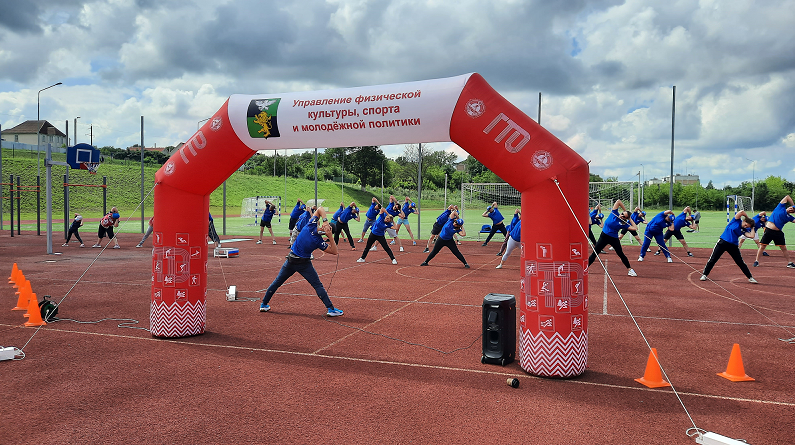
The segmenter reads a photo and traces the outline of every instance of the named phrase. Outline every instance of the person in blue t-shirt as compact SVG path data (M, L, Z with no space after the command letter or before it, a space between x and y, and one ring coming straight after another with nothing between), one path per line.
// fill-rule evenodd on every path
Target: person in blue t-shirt
M599 240L594 245L593 251L588 259L588 265L590 266L596 258L596 252L602 252L606 245L612 246L621 261L627 269L627 275L634 277L638 276L629 264L629 261L624 253L624 249L621 248L621 242L618 238L618 232L622 229L631 229L637 232L638 228L632 220L631 216L619 198L613 205L613 208L607 216L602 228L602 232L599 236ZM621 207L622 212L618 213L618 207Z
M266 207L263 211L260 223L260 233L259 238L256 244L262 244L262 236L264 232L264 228L268 227L272 240L272 244L277 245L275 238L272 228L271 224L273 216L276 214L276 207L271 201L265 200Z
M435 242L436 239L440 233L444 225L450 217L451 213L458 210L457 206L451 205L438 216L433 225L431 230L431 234L429 238L423 253L429 253L431 244Z
M380 208L379 215L371 228L370 234L365 247L360 258L356 261L363 264L369 252L376 241L378 241L390 258L393 264L397 264L397 261L385 237L386 230L393 226L393 217L384 208Z
M375 221L379 214L381 207L379 202L376 197L372 197L370 206L365 214L365 221L360 239L356 241L359 243L363 242L365 236L367 231L372 225Z
M624 253L618 236L621 229L626 228L637 231L637 227L631 218L631 216L621 200L616 200L603 225L603 229L597 242L594 246L593 251L589 258L588 265L590 266L597 257L597 252L602 252L605 246L611 245L628 271L628 275L633 277L637 276L636 272L631 268L629 261ZM623 210L620 214L618 211L619 207Z
M504 241L501 245L500 249L496 255L499 256L503 256L504 253L511 238L510 234L515 226L521 219L521 209L517 208L513 216L510 225L506 226L507 234Z
M434 258L437 253L445 246L463 263L465 268L470 268L466 260L459 250L453 237L457 232L462 236L467 236L463 226L464 220L460 219L457 211L453 211L449 214L449 218L440 231L433 249L425 260L420 266L428 266L430 260Z
M492 223L490 232L482 246L487 246L488 243L497 231L501 233L505 236L507 236L507 230L504 223L504 219L499 210L497 202L493 202L486 210L482 215L483 217L487 217L491 219Z
M339 207L330 219L329 221L330 225L332 228L333 232L336 232L337 228L337 223L338 219L345 207L344 202L341 202ZM342 238L343 236L343 242L347 242L347 239L345 239L345 235L343 233Z
M601 228L603 225L602 221L603 215L599 212L601 212L601 204L597 204L593 209L589 210L589 230L588 237L592 245L595 245L597 241L593 233L592 228L593 225L596 225ZM604 253L603 251L599 253Z
M724 231L717 242L700 278L701 281L706 281L709 274L715 264L724 252L729 252L735 262L740 268L747 278L750 283L757 283L743 259L738 244L738 239L741 234L750 233L753 237L754 228L754 222L752 218L748 217L745 211L739 211L727 225Z
M505 251L501 258L499 264L494 268L499 269L503 268L503 264L515 248L521 245L521 224L520 213L516 212L514 218L510 225L510 229L506 238Z
M397 222L395 229L396 234L399 233L401 226L405 226L410 236L413 245L417 244L412 231L408 220L408 216L413 213L417 212L416 204L407 196L405 198L405 202L402 207L400 215L398 215Z
M672 210L668 210L659 213L649 221L645 230L643 245L641 246L640 255L637 261L642 262L649 247L652 239L654 239L660 247L667 258L667 262L671 263L672 261L668 248L665 246L663 236L663 230L672 224L674 218Z
M760 257L771 242L775 243L783 251L787 264L787 268L795 268L795 264L791 260L787 248L783 228L786 223L795 221L795 204L790 196L789 194L781 200L772 213L765 225L765 232L761 239L759 248L754 263L754 267L758 266Z
M752 239L757 246L757 250L761 246L760 241L760 232L762 232L768 219L766 211L761 211L756 215L752 218L755 224L754 227L754 234L752 238L745 237L745 234L741 234L739 238L738 246L741 250L743 242L747 239ZM763 256L769 256L768 252L763 252Z
M686 250L689 257L693 256L689 249L682 233L681 234L681 229L685 227L689 227L693 219L691 215L691 210L688 205L683 211L683 212L676 216L663 237L664 242L666 242L672 237L676 237ZM658 248L654 255L658 255L661 253L661 249Z
M339 242L340 233L344 231L352 250L356 250L356 248L352 237L350 233L350 229L348 223L351 219L355 219L356 221L360 221L359 210L355 202L351 202L348 206L343 209L338 218L334 235L335 243Z
M394 220L398 219L401 212L401 206L400 204L393 195L390 195L390 201L384 207L387 213L391 215ZM397 232L394 227L386 228L386 235L390 236L392 239L389 244L393 246L396 242L399 246L399 251L401 252L405 251L402 245L402 242L398 236Z
M288 225L288 231L292 232L292 231L300 217L306 209L306 205L304 204L302 200L298 199L296 204L292 211L291 210L290 219Z
M296 223L291 232L289 243L292 246L302 229L303 229L314 214L317 209L317 206L313 206L310 208L306 208L303 212L299 217Z
M630 218L634 224L638 227L642 223L646 224L645 218L646 212L641 210L638 206L632 213ZM639 245L642 245L642 241L638 234L638 229L633 230L627 227L621 229L618 239L621 240L628 231L637 241ZM610 250L613 250L612 245Z
M323 235L331 233L331 228L327 221L326 214L323 208L318 208L310 218L291 247L290 251L277 276L267 289L260 306L260 312L270 311L269 301L281 285L297 271L312 286L327 309L327 315L331 317L343 315L343 311L334 307L311 261L313 250L318 249L333 255L338 255L336 243L330 238L324 240Z

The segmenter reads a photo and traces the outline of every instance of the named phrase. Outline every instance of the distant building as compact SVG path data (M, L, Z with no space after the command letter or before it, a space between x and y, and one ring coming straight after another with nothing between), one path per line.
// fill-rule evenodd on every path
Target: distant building
M674 183L678 183L686 186L689 185L695 184L699 182L699 176L695 175L687 174L689 175L674 174ZM653 185L668 184L670 181L670 175L664 177L661 179L656 178L656 177L646 181L645 184L647 186Z
M185 143L179 143L177 147L144 147L144 151L153 151L160 152L168 156L170 156L180 148ZM137 146L130 147L126 147L128 151L139 151L141 147Z
M33 145L43 145L50 144L55 147L59 147L68 144L66 135L46 120L28 120L12 128L2 130L2 140Z

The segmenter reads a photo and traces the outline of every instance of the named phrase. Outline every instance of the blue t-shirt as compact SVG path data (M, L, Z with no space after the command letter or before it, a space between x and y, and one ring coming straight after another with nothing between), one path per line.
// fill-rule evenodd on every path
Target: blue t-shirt
M307 210L300 216L294 228L300 232L305 227L312 216L310 212Z
M598 217L599 211L598 209L594 209L589 212L590 224L591 225L597 225L601 223L600 219Z
M517 220L511 224L512 227L509 234L511 238L518 242L522 241L521 240L521 220Z
M633 212L630 217L635 224L638 225L644 222L645 220L642 213L638 212Z
M606 219L602 231L603 234L616 238L618 237L618 233L621 229L630 227L630 223L623 221L619 218L619 213L617 209L612 209L610 215L609 213Z
M358 216L358 212L359 212L358 208L347 206L342 212L339 217L338 221L342 223L346 223L350 220Z
M460 232L461 228L454 227L454 220L449 218L443 227L439 235L440 238L444 240L451 240L455 234Z
M758 231L760 228L764 227L765 224L766 223L761 221L762 216L757 214L757 215L752 218L754 221L755 225L754 229Z
M379 217L376 220L371 227L371 234L378 236L384 236L386 229L392 227L393 223L391 222L388 223L385 221L386 213L381 213Z
M451 211L450 209L446 209L436 220L436 223L440 225L444 225L449 218Z
M308 219L306 226L309 230L301 230L295 241L291 247L291 251L296 255L302 258L310 258L312 253L316 249L320 249L324 251L327 249L328 245L318 233L318 227L317 225L318 217L314 216Z
M654 216L650 222L648 223L646 228L645 233L648 234L662 233L663 229L670 225L669 221L667 220L667 216L664 211Z
M494 224L498 224L504 220L504 218L501 214L498 208L493 208L489 207L489 212L487 216L492 220Z
M334 213L331 219L331 221L337 221L344 208L343 205L340 205L339 209Z
M261 219L264 222L271 222L272 219L276 212L275 207L267 206L263 212Z
M795 221L795 216L786 212L787 206L783 203L779 203L773 211L768 221L772 222L779 230L783 230L783 226L788 222L792 222Z
M301 212L307 207L299 201L294 208L291 213L290 216L291 219L299 218L301 216Z
M372 220L377 217L379 212L376 208L377 203L373 202L368 209L365 215L367 219Z
M406 219L410 214L415 212L415 209L412 202L406 202L402 207L402 211Z
M678 231L682 228L686 226L690 226L690 222L686 221L687 214L683 211L680 215L676 216L673 222L674 230L674 231Z
M389 202L391 203L388 203L385 209L387 213L388 213L394 217L399 215L400 213L400 206L398 203L394 202Z
M738 245L738 239L741 234L746 233L751 231L751 228L742 228L742 220L733 218L727 225L724 231L720 237L720 239L735 245Z
M507 226L506 225L506 230L509 232L511 232L516 223L520 220L519 217L519 215L515 213L512 218L512 219L511 223Z

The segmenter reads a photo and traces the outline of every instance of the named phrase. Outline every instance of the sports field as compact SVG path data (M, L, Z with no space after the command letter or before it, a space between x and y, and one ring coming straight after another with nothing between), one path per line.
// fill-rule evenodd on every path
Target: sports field
M481 363L482 300L489 292L519 295L519 253L509 258L504 269L497 270L496 243L482 248L479 242L465 241L461 248L472 268L464 270L451 254L442 251L428 267L418 267L425 257L420 246L407 246L393 266L382 251L371 252L365 264L355 263L361 252L342 248L339 256L318 255L314 263L335 305L346 315L330 320L308 283L295 275L274 296L270 313L258 313L259 301L288 252L285 237L276 244L255 245L252 236L224 235L225 245L241 249L239 258L211 258L208 264L207 327L204 335L179 339L155 339L148 333L151 271L151 250L132 248L141 235L121 232L121 249L63 248L54 240L60 255L45 255L43 238L27 231L13 239L3 233L0 264L9 274L15 261L39 296L48 295L61 302L58 321L41 328L24 328L21 312L11 310L17 299L9 284L2 293L6 310L0 310L0 344L24 349L25 359L0 363L5 388L0 416L3 443L370 443L693 444L694 427L754 443L789 443L795 431L791 420L795 407L792 385L793 344L780 340L795 337L793 298L785 285L795 277L795 270L783 268L781 251L775 251L753 272L761 284L749 284L728 257L721 260L706 283L697 280L711 248L695 248L693 258L678 256L671 265L655 255L633 265L639 277L628 277L612 252L604 256L611 279L596 264L589 269L589 347L587 372L573 379L546 379L529 376L515 362L503 367ZM655 347L671 388L650 389L634 381L646 374L650 346ZM756 381L735 383L715 375L727 369L734 343L740 344L744 371ZM238 287L238 300L226 301L228 286ZM518 378L521 386L514 389L506 384L507 378ZM632 259L638 247L626 247Z

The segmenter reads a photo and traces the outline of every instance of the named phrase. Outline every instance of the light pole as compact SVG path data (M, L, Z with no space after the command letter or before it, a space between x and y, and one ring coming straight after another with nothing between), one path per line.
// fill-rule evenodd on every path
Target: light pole
M37 96L37 121L40 121L40 93L45 90L46 90L55 86L62 85L62 81L57 83L49 86L38 91ZM40 176L40 133L41 127L39 126L37 133L37 176Z
M644 195L645 181L645 169L642 163L641 165L640 163L642 175L641 196L639 202L640 200L640 207L642 211L644 207L644 198L643 194Z
M72 145L77 145L77 126L76 128L77 123L77 119L81 118L78 115L74 120L73 130L74 134L74 144Z
M748 158L745 159L748 160L752 162L752 190L751 205L751 209L752 213L754 212L755 194L755 166L756 160L752 160Z

